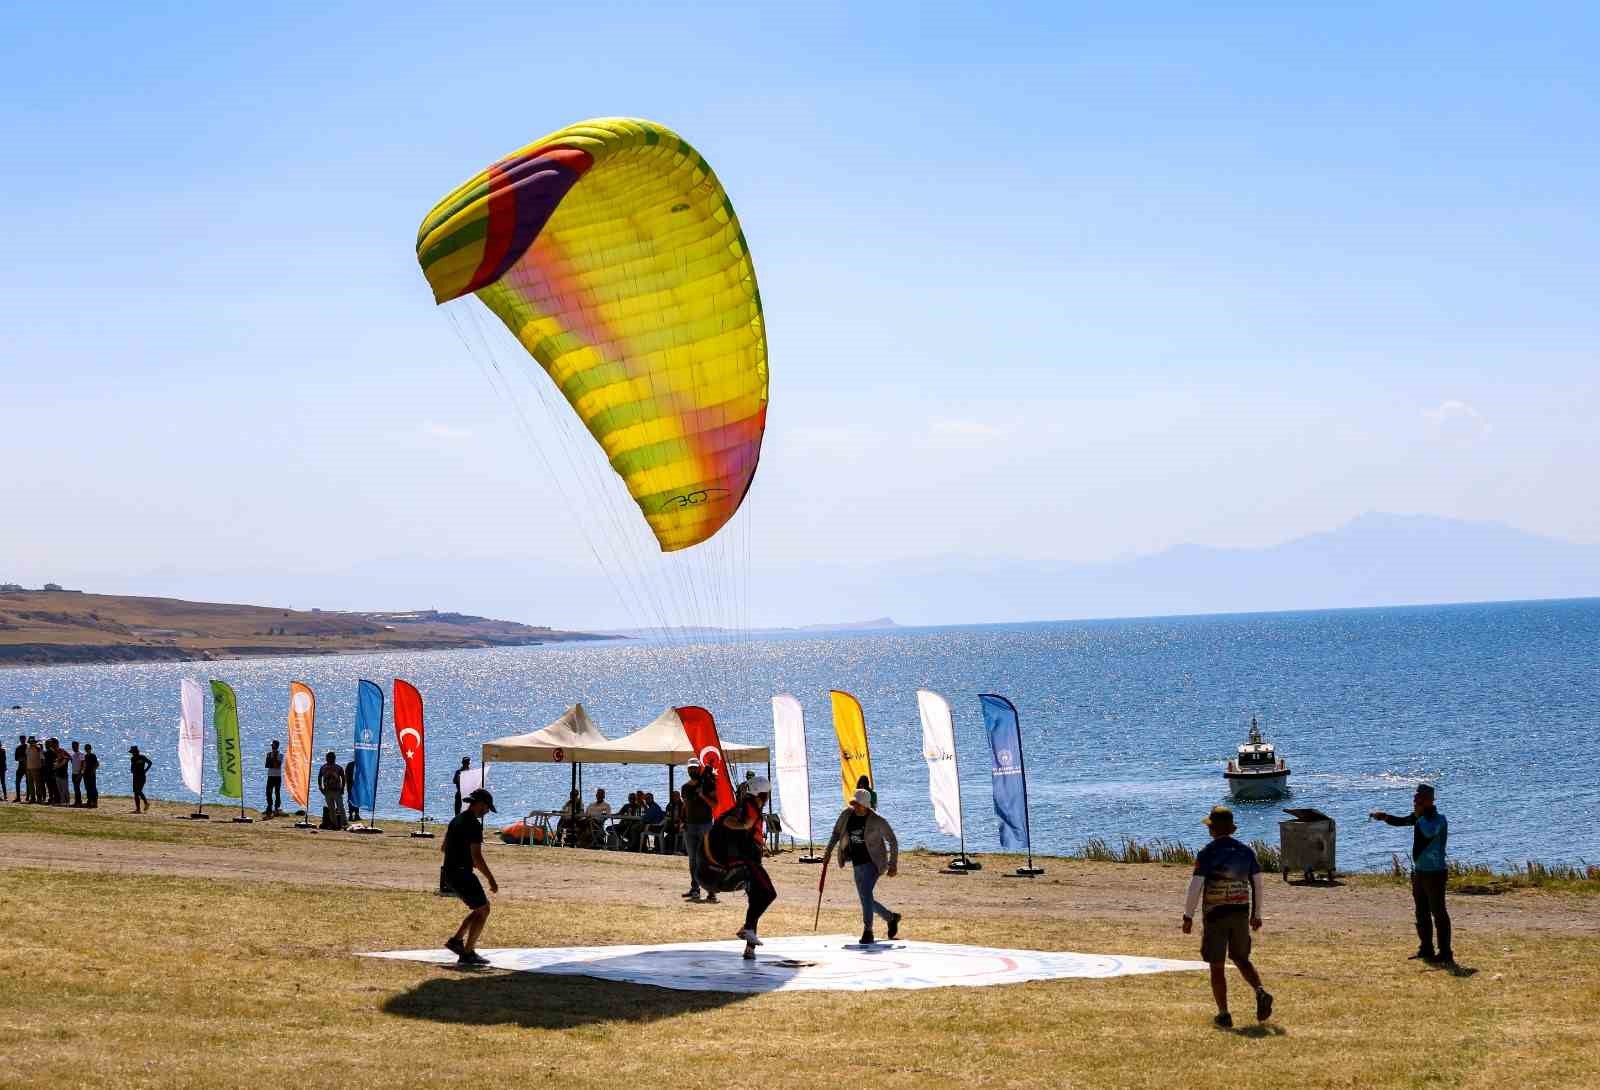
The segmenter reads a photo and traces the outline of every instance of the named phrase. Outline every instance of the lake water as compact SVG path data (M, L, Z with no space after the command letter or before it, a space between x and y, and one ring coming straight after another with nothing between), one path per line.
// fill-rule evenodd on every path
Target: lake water
M1413 783L1435 782L1455 857L1494 862L1600 860L1600 600L894 630L870 633L758 636L728 646L626 641L473 651L2 670L0 692L0 728L12 747L19 732L92 742L103 757L102 790L127 793L126 748L136 742L156 760L148 791L157 798L185 798L175 760L179 679L226 678L238 691L251 805L260 805L262 756L270 738L284 738L289 680L305 680L318 694L317 749L350 755L357 678L407 678L421 689L427 709L430 815L450 815L450 772L485 740L542 727L579 699L609 737L637 729L670 704L702 703L716 714L724 739L771 744L770 695L792 692L806 707L815 821L824 828L839 806L839 776L827 694L831 687L854 692L866 712L881 806L906 844L955 849L933 824L914 693L921 686L945 694L955 712L969 849L998 848L978 692L1005 693L1022 712L1035 850L1060 852L1093 837L1176 838L1196 847L1206 840L1199 819L1227 794L1222 772L1253 713L1293 768L1289 800L1236 805L1243 837L1276 840L1280 805L1319 807L1339 821L1339 864L1346 869L1378 867L1409 849L1410 833L1366 821L1369 809L1406 812ZM497 765L489 771L502 819L562 802L569 775L565 766ZM604 786L615 806L634 787L665 797L665 769L596 766L586 769L586 787ZM396 818L400 769L386 710L379 813ZM208 751L207 786L217 781Z

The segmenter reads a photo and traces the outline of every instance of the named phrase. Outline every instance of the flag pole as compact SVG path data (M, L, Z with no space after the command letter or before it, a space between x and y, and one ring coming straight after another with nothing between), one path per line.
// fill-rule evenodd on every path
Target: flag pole
M952 716L951 723L952 761L956 774L956 787L960 848L960 854L950 860L948 866L942 873L949 874L963 874L982 869L981 863L972 860L966 855L964 834L965 826L959 776L959 763L956 758L954 725Z
M1020 723L1020 715L1018 715L1017 737L1019 768L1022 780L1024 806L1025 846L1027 862L1026 867L1016 869L1016 876L1031 878L1044 873L1043 867L1034 867L1031 852L1031 825L1030 808L1028 800L1024 748Z
M201 720L201 733L200 748L201 752L200 769L200 784L197 794L197 806L196 811L189 815L190 820L209 820L209 816L204 813L203 789L204 785L204 754L205 750L204 721L204 705L202 695ZM198 689L198 683L194 684Z

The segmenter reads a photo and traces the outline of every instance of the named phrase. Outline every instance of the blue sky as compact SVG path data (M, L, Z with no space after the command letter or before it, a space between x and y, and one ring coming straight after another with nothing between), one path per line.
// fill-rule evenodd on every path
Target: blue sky
M377 557L417 572L477 560L538 558L554 573L593 564L564 497L428 293L413 259L415 226L437 197L499 155L579 118L626 113L669 123L697 143L730 190L755 255L769 321L773 403L749 539L758 566L967 555L1089 562L1184 543L1261 546L1379 509L1498 521L1575 541L1600 542L1600 311L1592 301L1600 275L1600 16L1582 6L1294 6L995 7L585 5L566 13L366 5L179 7L58 5L11 11L0 51L0 194L10 211L0 289L6 312L1 496L10 578L87 577L104 589L149 571L335 573Z

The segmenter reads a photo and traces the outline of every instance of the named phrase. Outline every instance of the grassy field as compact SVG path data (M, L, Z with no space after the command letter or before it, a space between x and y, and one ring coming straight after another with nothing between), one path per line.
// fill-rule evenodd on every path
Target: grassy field
M1454 972L1409 962L1408 903L1379 875L1330 891L1269 888L1268 922L1256 958L1281 1011L1269 1024L1218 1032L1201 973L860 995L811 992L746 996L681 992L568 977L474 972L356 958L356 951L437 945L460 918L460 905L432 894L437 847L403 838L297 834L280 823L205 828L172 820L173 806L150 818L0 806L0 909L8 950L0 983L0 1085L10 1088L122 1087L416 1087L477 1082L489 1086L555 1086L954 1087L1589 1087L1600 1085L1600 900L1580 894L1522 891L1455 902L1462 966ZM1023 884L988 875L941 879L936 857L913 857L883 895L907 912L909 938L1193 958L1176 920L1184 867L1050 861L1048 880ZM683 906L680 860L495 845L488 852L502 885L485 946L574 945L728 938L743 907ZM816 869L775 861L782 897L762 928L770 935L810 932ZM853 917L842 889L824 914L823 931L847 929Z

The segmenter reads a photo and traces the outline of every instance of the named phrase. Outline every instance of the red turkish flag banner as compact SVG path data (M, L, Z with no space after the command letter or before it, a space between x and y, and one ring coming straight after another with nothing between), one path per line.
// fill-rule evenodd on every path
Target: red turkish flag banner
M406 765L399 800L399 806L423 812L425 804L425 744L423 703L419 692L412 684L398 678L393 681L393 720L399 750Z
M734 806L735 798L717 730L712 715L705 709L694 705L675 709L692 748L696 749L703 772L710 769L715 772L716 802L713 808L713 819L718 818Z

